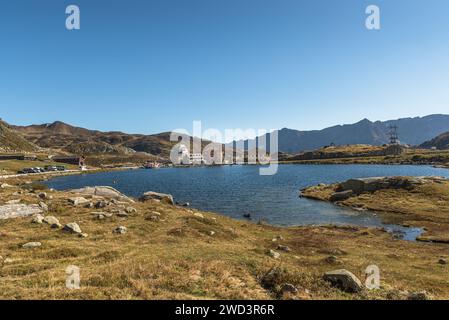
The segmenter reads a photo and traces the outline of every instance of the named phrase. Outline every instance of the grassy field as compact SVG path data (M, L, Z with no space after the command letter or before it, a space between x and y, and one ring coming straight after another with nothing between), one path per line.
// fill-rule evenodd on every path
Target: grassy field
M76 222L89 237L85 239L42 224L31 224L31 218L0 220L0 298L11 299L404 299L408 292L427 290L435 299L449 299L449 287L448 266L439 265L438 260L449 256L447 245L394 240L391 235L380 229L326 226L312 227L282 228L231 219L223 216L155 202L137 202L131 205L138 211L125 218L113 217L99 220L94 217L93 211L115 212L119 205L112 205L102 209L90 209L70 205L67 200L71 195L61 192L47 191L49 212L45 215L55 215L62 224ZM381 271L381 289L354 294L342 292L322 280L323 273L330 270L346 268L364 281L366 266L377 264ZM22 190L20 197L23 203L33 204L42 201L28 188L0 189L1 202L19 198L15 192ZM65 288L66 269L70 264L80 267L81 287L78 291ZM295 294L283 293L280 288L286 283L292 284L299 289ZM23 249L22 244L32 241L42 242L41 248ZM113 234L112 230L118 226L128 227L127 234ZM280 258L276 260L266 253L271 249L280 253ZM271 270L277 270L276 277L267 282L266 275ZM290 247L289 253L278 249L278 244ZM151 218L156 212L160 214L159 219ZM328 261L330 256L336 257L335 261Z
M437 164L449 166L449 150L441 150L409 149L403 154L396 156L360 156L356 154L364 154L370 152L374 152L382 150L385 147L366 145L351 145L347 146L330 147L317 150L320 153L324 155L329 154L336 154L340 156L326 159L296 160L292 156L290 160L282 161L282 163L315 164ZM352 156L344 156L348 154Z

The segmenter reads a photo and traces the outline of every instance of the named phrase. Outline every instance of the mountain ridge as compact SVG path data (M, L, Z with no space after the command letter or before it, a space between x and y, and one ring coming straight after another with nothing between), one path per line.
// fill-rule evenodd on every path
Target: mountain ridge
M402 143L412 145L419 145L445 132L449 131L449 115L439 114L434 114L422 117L412 117L383 121L371 121L365 118L355 123L351 124L336 125L319 130L310 130L304 131L286 128L277 130L279 142L279 151L281 152L293 154L301 152L315 150L332 144L339 145L364 144L377 145L381 145L389 143L388 126L393 125L398 127L399 138ZM253 143L263 137L269 142L270 133L255 139L244 140L244 144Z

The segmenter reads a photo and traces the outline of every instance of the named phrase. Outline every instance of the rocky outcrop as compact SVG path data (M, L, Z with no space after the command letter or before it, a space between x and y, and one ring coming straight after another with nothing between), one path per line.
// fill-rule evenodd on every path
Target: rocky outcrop
M70 190L71 193L74 193L87 196L95 196L102 197L110 199L115 199L121 201L132 202L134 201L117 190L111 187L107 186L96 186L94 187L85 187L83 188Z
M355 193L351 190L347 190L345 191L337 192L333 193L330 197L330 201L334 202L339 201L343 201L351 197Z
M6 205L0 206L0 220L2 219L6 219L24 217L30 216L42 213L44 211L38 205L14 204L8 204Z
M439 177L374 177L370 178L350 179L346 181L339 184L336 191L340 192L351 191L357 194L365 192L373 192L384 189L402 189L411 190L418 186L426 183L439 182L446 179Z
M150 191L145 193L138 199L143 202L151 200L161 201L160 202L172 205L176 204L175 203L172 195L168 194L160 193Z

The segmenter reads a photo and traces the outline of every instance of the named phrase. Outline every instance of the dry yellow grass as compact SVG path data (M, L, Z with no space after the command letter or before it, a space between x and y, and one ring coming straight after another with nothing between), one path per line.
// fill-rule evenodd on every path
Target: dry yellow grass
M328 227L311 227L281 228L234 220L216 214L200 212L205 218L195 216L196 210L150 202L132 204L139 211L125 219L116 217L98 220L92 215L93 211L113 210L114 206L102 210L74 207L68 204L66 193L47 191L54 199L46 201L52 214L63 223L75 222L90 236L83 238L51 228L47 225L31 224L31 218L0 220L0 254L3 258L0 264L0 298L5 299L274 299L278 298L309 299L382 299L402 297L398 292L427 290L436 298L449 299L449 287L448 266L438 265L438 259L449 256L446 245L407 242L393 239L391 235L379 229ZM381 289L357 294L348 294L331 287L321 279L324 272L345 267L363 280L365 268L373 263L381 268ZM300 291L294 295L281 295L277 289L262 287L261 279L273 266L285 270L278 284L287 282L295 285ZM66 276L65 269L70 265L79 266L81 273L81 289L71 291L65 287ZM277 248L278 243L291 247L291 252L281 252L280 260L267 256L267 250ZM19 189L0 189L0 200L5 201L18 198L12 194ZM35 193L26 193L20 196L25 204L39 202ZM21 245L31 241L40 241L43 247L24 250ZM128 233L121 235L113 234L111 230L120 225L127 227ZM338 264L328 264L324 259L332 254L338 257ZM148 219L155 210L161 214L159 222ZM279 235L283 240L271 241Z

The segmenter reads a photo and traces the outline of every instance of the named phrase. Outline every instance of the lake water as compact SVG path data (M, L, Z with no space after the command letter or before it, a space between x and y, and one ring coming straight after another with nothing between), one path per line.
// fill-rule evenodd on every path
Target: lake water
M193 208L220 213L234 218L243 219L243 214L250 214L254 221L261 219L271 224L285 226L319 224L346 224L366 226L383 226L395 232L404 233L405 238L414 239L421 230L404 228L397 226L383 225L375 214L368 212L360 212L326 203L297 197L299 190L304 187L321 183L332 183L354 178L407 175L412 176L442 176L449 177L449 170L427 166L388 165L280 165L277 174L272 176L259 176L259 167L250 165L180 168L164 168L156 170L136 170L58 177L46 182L49 187L59 190L64 190L86 186L112 186L127 195L137 197L147 191L154 191L172 194L177 202L188 202Z

